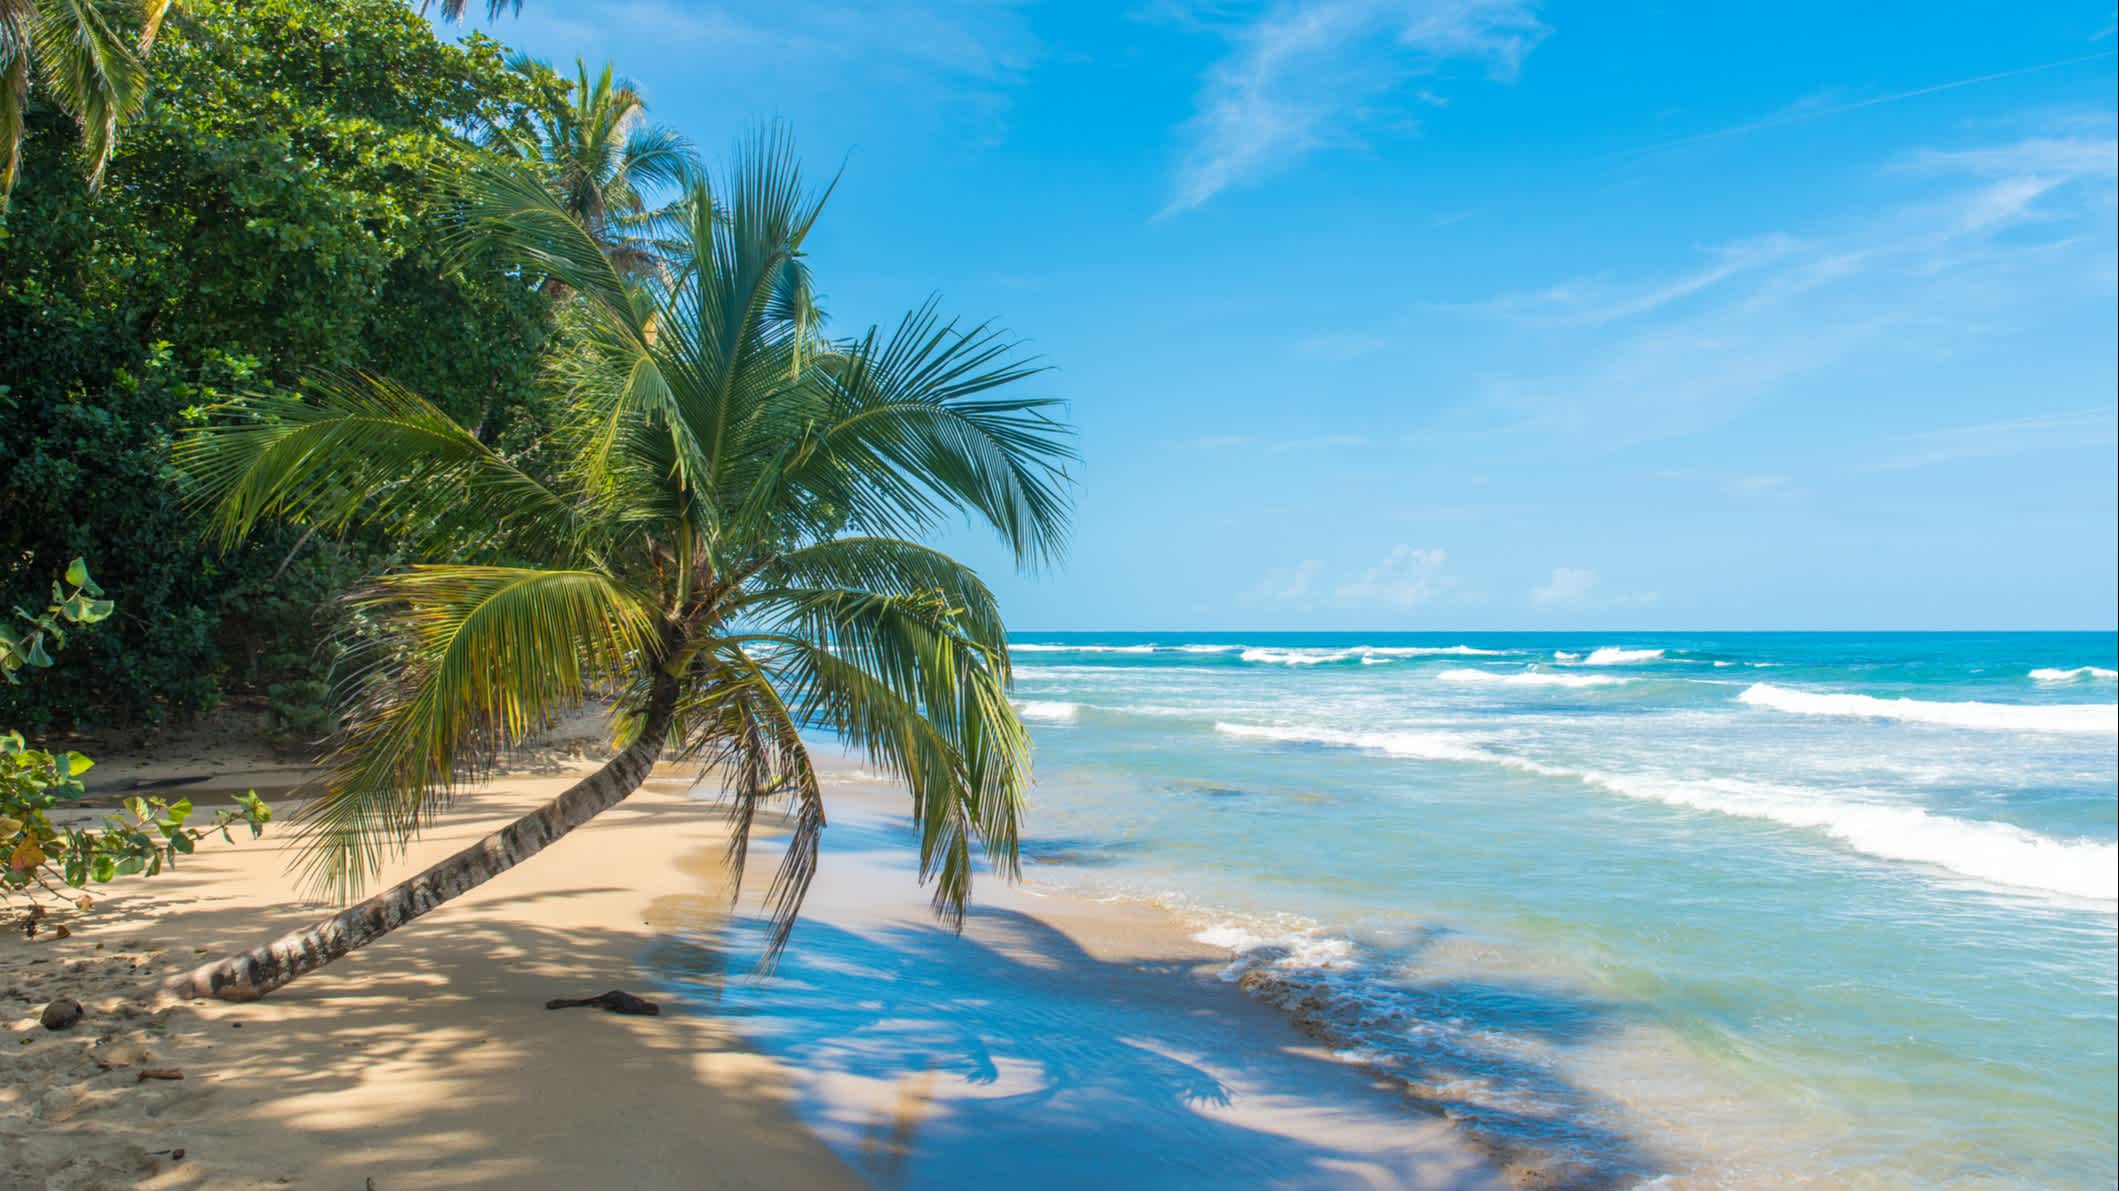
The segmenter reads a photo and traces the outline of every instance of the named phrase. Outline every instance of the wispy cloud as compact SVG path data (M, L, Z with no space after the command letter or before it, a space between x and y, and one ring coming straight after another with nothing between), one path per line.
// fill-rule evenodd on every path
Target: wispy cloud
M1771 115L1752 121L1652 144L1633 151L1637 155L1739 136L1758 131L1811 121L1858 110L1896 103L1931 95L2113 57L2118 51L2104 51L2035 65L1979 75L1859 100L1839 101L1822 96L1809 97Z
M1700 268L1674 277L1635 283L1613 283L1603 279L1572 280L1531 292L1509 294L1464 308L1540 324L1598 326L1648 314L1723 283L1789 258L1803 247L1800 241L1783 234L1772 234L1711 249L1712 260Z
M1435 86L1407 87L1412 79L1438 75L1462 63L1482 67L1493 78L1510 80L1547 30L1524 0L1281 0L1247 20L1226 24L1226 6L1187 12L1193 23L1218 29L1229 39L1229 53L1206 71L1186 133L1189 141L1165 215L1197 207L1229 186L1262 177L1325 145L1357 143L1376 106L1399 93L1408 102L1433 107L1448 102Z
M2108 453L2119 441L2119 407L2106 407L2007 419L1909 434L1897 439L1898 452L1879 460L1876 466L1883 469L1904 469L1977 458L2001 457L2061 449L2090 449Z
M573 4L527 4L519 16L493 25L493 34L511 39L518 29L534 29L538 43L564 45L595 62L630 46L625 31L653 30L652 52L674 56L707 77L755 89L761 79L814 92L859 92L867 99L881 86L894 89L894 106L908 102L969 107L980 112L1005 106L1005 95L1024 79L1043 51L1018 0L913 0L905 4L863 5L837 0L733 0L698 4L685 0L582 0Z
M1739 472L1708 468L1666 468L1656 473L1659 478L1680 482L1709 484L1726 494L1739 497L1760 497L1786 494L1792 490L1794 481L1788 476L1780 474Z
M1796 233L1776 231L1705 251L1702 262L1666 275L1626 281L1584 277L1452 308L1497 320L1539 337L1545 363L1537 376L1500 374L1489 379L1488 399L1515 430L1579 436L1608 448L1699 432L1726 422L1755 402L1829 370L1896 360L1932 363L1978 338L2074 303L2110 299L2118 140L2111 115L2089 113L2048 123L2012 141L1904 153L1878 163L1878 177L1905 179L1909 197Z

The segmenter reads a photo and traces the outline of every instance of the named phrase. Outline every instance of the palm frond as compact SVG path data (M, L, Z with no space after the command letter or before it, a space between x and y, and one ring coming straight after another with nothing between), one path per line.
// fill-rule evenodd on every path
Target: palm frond
M971 845L976 842L995 870L1012 879L1017 874L1020 819L1030 774L1029 738L1006 694L1005 647L967 640L947 605L931 596L885 596L821 589L784 592L752 609L769 627L756 639L771 649L766 663L802 723L829 729L909 786L920 831L920 878L935 881L935 910L960 924L971 894Z
M870 337L816 364L830 390L834 418L818 430L784 482L848 509L854 524L872 532L911 538L934 528L945 511L975 515L995 529L1022 565L1036 566L1062 557L1071 507L1072 430L1051 415L1059 401L1029 396L994 394L1043 370L1016 357L1014 343L986 325L964 330L939 318L932 302L907 315L890 338Z
M478 543L536 543L560 557L569 557L584 538L572 505L420 396L390 381L359 375L319 378L308 387L309 397L261 393L217 408L206 425L177 442L174 459L191 484L194 504L210 507L209 534L224 545L233 544L267 519L307 523L335 533L355 524L376 526L419 548L460 553Z
M37 59L37 72L56 105L80 124L87 167L86 177L90 191L98 189L115 146L119 122L138 114L145 101L147 72L127 39L111 23L95 0L40 0L30 24L30 41Z
M454 22L463 20L470 5L468 0L439 0L438 7L441 18L446 21ZM522 0L486 0L485 7L488 20L497 19L505 13L519 14L522 6ZM423 16L436 6L436 0L421 0L420 11Z
M333 761L326 793L302 812L305 875L313 886L349 898L433 818L460 783L479 774L484 759L548 725L557 713L580 705L589 693L639 671L655 652L660 615L653 596L596 571L453 565L417 566L379 578L353 602L392 630L386 645L404 650L368 677L350 730Z

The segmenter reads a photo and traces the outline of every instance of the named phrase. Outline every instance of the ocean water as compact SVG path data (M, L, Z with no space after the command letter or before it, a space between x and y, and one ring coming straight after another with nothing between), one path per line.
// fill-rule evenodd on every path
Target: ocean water
M1019 705L1036 738L1038 784L1025 849L1031 880L1166 906L1231 955L1226 977L1290 1013L1344 1058L1387 1073L1499 1149L1545 1155L1568 1180L1609 1185L2109 1188L2115 1184L2115 1034L2119 668L2112 634L1186 635L1029 635L1014 645Z

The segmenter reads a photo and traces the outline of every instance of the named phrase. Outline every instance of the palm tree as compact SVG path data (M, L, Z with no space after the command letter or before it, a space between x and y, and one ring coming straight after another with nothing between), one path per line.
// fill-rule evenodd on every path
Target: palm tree
M665 754L715 767L733 817L730 858L739 874L755 811L773 801L788 806L791 840L766 897L781 947L816 866L825 805L802 730L828 729L908 784L937 912L962 920L978 847L1000 873L1012 876L1029 759L1026 733L1007 698L1011 667L995 598L970 569L914 539L960 515L991 526L1025 567L1056 559L1068 525L1071 432L1018 383L1036 372L997 331L942 322L928 303L888 332L832 342L800 316L810 284L802 248L824 199L805 191L787 142L770 134L745 147L724 187L694 179L679 262L667 281L625 274L534 172L506 163L479 166L463 185L469 228L509 257L562 278L581 306L585 344L556 371L575 416L546 448L565 462L550 476L530 474L419 396L379 378L351 377L315 386L309 400L256 397L222 412L178 448L224 542L277 517L337 529L362 523L398 533L414 563L382 576L355 598L399 634L370 671L324 792L301 819L308 877L348 898L433 817L487 756L600 692L615 693L618 752L607 764L536 811L411 879L309 928L175 979L182 993L252 1000L508 869L627 796Z
M135 46L112 24L112 4L105 0L0 0L0 159L0 213L4 213L15 182L33 80L55 104L81 126L86 158L86 180L91 191L98 188L115 147L118 122L139 114L149 82L141 58L149 51L173 0L141 0L142 27Z
M468 5L467 0L439 0L439 13L444 20L459 21L463 19ZM522 0L486 0L487 19L496 19L504 12L520 12ZM435 0L421 0L420 13L425 16L435 5Z
M651 200L658 190L681 191L700 167L689 141L671 128L647 121L645 103L631 83L616 79L609 63L593 78L581 59L572 85L563 83L549 65L520 54L510 58L510 67L548 91L563 89L552 111L532 114L521 125L494 129L487 139L488 147L542 168L562 207L597 238L608 255L629 271L646 271L661 264L660 238L670 228L674 205L656 205Z

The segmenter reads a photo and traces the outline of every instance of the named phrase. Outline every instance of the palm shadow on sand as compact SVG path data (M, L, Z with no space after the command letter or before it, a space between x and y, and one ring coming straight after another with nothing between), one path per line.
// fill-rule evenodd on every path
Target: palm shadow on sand
M820 916L804 919L773 976L753 974L764 924L742 916L663 938L643 960L679 1001L733 1020L758 1046L794 1067L801 1115L870 1181L887 1188L954 1187L1006 1177L1023 1188L1480 1186L1484 1172L1419 1159L1415 1136L1431 1124L1417 1109L1469 1119L1506 1160L1509 1137L1551 1137L1597 1160L1547 1166L1548 1186L1607 1186L1638 1181L1657 1164L1588 1111L1510 1120L1500 1104L1588 1106L1588 1096L1542 1065L1481 1055L1475 1071L1454 1069L1464 1056L1424 1055L1425 1070L1405 1073L1432 1088L1478 1079L1502 1093L1459 1102L1429 1095L1420 1105L1360 1069L1332 1060L1277 1012L1228 988L1199 995L1196 958L1100 960L1039 919L1009 909L980 907L961 938L933 924L898 920L850 929ZM1611 1009L1535 988L1455 982L1430 989L1435 1009L1495 1030L1522 1029L1560 1046L1603 1030ZM897 851L896 831L843 821L831 828L831 852Z

